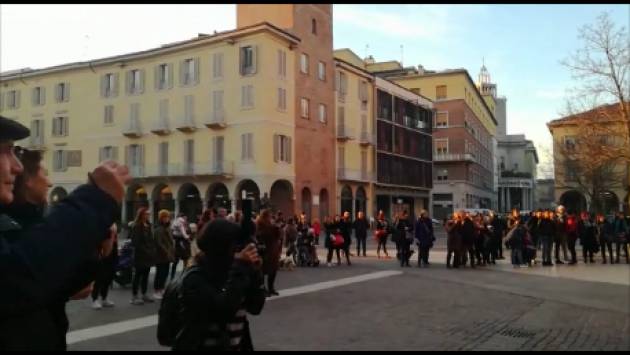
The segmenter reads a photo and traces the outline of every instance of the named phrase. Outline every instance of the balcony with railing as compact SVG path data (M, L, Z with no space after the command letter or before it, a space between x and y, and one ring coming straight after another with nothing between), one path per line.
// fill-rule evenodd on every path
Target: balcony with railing
M435 154L434 157L434 161L437 162L455 162L462 161L475 162L475 159L473 155L468 153L462 154L454 154L442 153L440 154Z
M140 120L136 118L130 118L123 128L122 133L125 136L131 138L138 138L142 136L142 131L141 127Z
M182 132L189 133L194 132L197 128L195 124L195 122L194 117L190 116L182 116L177 122L175 128L178 130Z
M371 133L366 131L362 131L360 136L359 139L359 144L366 146L369 145L376 145L376 134Z
M375 182L375 176L374 172L372 172L365 170L356 169L338 168L337 171L337 180L347 181L368 182Z
M209 176L216 177L230 178L234 176L234 161L207 161L209 162L193 163L184 163L162 164L152 165L142 171L142 174L137 177L155 178L172 177Z
M354 133L352 129L346 125L344 124L338 124L337 127L337 135L336 135L338 140L343 141L351 139L354 139Z
M162 136L170 134L171 132L169 125L168 119L159 119L158 121L154 123L151 129L151 132L157 135Z
M222 109L218 111L214 111L208 115L207 119L204 123L206 127L213 129L222 129L226 127L227 125L225 118L225 113Z

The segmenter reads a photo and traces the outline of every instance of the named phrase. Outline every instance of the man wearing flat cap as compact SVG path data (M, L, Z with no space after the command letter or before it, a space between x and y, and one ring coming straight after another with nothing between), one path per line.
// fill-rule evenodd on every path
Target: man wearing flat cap
M109 237L109 229L120 214L120 205L124 195L124 187L130 180L127 168L110 161L101 164L89 174L90 182L80 186L66 198L53 207L42 223L25 229L2 211L13 201L13 186L16 176L22 173L23 167L14 152L14 142L28 137L30 133L28 129L16 121L0 116L0 286L0 350L64 350L66 341L60 341L54 334L55 324L46 306L56 300L72 280L72 276L78 273L81 267ZM9 239L8 234L19 237Z

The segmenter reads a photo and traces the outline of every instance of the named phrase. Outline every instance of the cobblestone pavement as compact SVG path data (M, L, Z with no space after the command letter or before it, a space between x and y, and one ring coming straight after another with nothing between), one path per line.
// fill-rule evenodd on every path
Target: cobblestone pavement
M622 276L630 270L628 265L583 265L573 269L571 276L560 272L537 274L535 269L513 269L505 259L497 265L483 268L451 270L445 268L438 246L431 259L432 265L428 268L401 268L395 259L377 259L371 242L367 258L354 257L352 266L305 268L279 272L277 283L281 296L284 290L388 270L404 271L400 274L312 291L267 302L261 316L249 317L256 350L572 350L630 350L630 276L625 284ZM159 305L129 306L130 290L117 287L111 292L116 308L97 311L90 310L88 300L71 302L68 309L72 331L90 329L101 325L116 328L119 321L137 319L156 314ZM92 339L71 344L69 350L168 350L156 344L156 325L149 325L112 335L98 335ZM614 282L594 281L589 278L598 274L617 273ZM582 270L589 275L586 279L581 277Z

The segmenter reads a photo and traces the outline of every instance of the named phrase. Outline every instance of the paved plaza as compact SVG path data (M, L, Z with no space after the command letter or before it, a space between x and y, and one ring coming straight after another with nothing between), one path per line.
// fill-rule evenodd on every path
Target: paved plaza
M513 269L508 260L500 260L496 266L450 270L446 269L443 241L440 237L436 247L432 252L430 268L417 268L414 261L411 268L400 268L395 259L377 259L374 242L368 243L368 257L352 258L353 266L297 268L293 271L280 271L277 282L280 296L268 299L262 314L249 317L256 350L570 350L630 350L630 266L626 264L605 265L597 264L560 265L548 268ZM157 344L156 331L158 303L136 306L129 305L131 291L115 285L110 297L116 304L115 308L92 311L89 300L70 302L67 307L71 325L68 341L70 350L169 350ZM325 251L322 247L319 258L325 258Z

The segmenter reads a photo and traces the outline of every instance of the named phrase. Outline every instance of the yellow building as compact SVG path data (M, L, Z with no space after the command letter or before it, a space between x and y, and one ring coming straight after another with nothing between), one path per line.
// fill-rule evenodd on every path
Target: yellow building
M363 62L358 56L348 49L334 50L336 73L336 105L337 169L337 200L340 212L348 211L355 216L359 211L363 211L367 216L374 216L374 185L376 177L375 157L376 133L374 110L374 77L363 68Z
M193 216L201 212L202 205L238 208L244 193L258 202L268 194L272 204L288 213L293 213L295 166L293 155L295 124L295 46L301 41L295 36L266 22L229 31L195 38L140 52L34 70L26 69L0 74L0 113L31 128L33 136L17 144L45 151L44 158L54 185L50 195L52 203L86 181L87 173L103 160L112 159L128 164L134 177L123 207L123 221L131 220L139 206L149 206L155 216L160 208L167 208Z
M606 189L606 191L600 191L599 201L603 204L599 207L609 213L624 211L626 215L630 214L630 162L620 157L606 177L598 178L601 183L594 183L589 179L590 174L586 173L581 187L578 181L579 166L589 166L584 164L573 165L562 152L569 152L574 150L576 145L580 145L580 140L585 134L606 135L602 144L625 149L626 153L630 149L623 145L625 135L628 130L628 123L624 121L619 112L619 104L601 106L594 109L551 121L547 125L553 140L555 199L556 203L565 206L568 212L573 213L586 210L593 210L593 197L584 191L588 189L592 192L592 188L596 185ZM602 128L583 129L583 124L594 125L601 125ZM590 151L586 152L579 150L577 158L589 155Z

